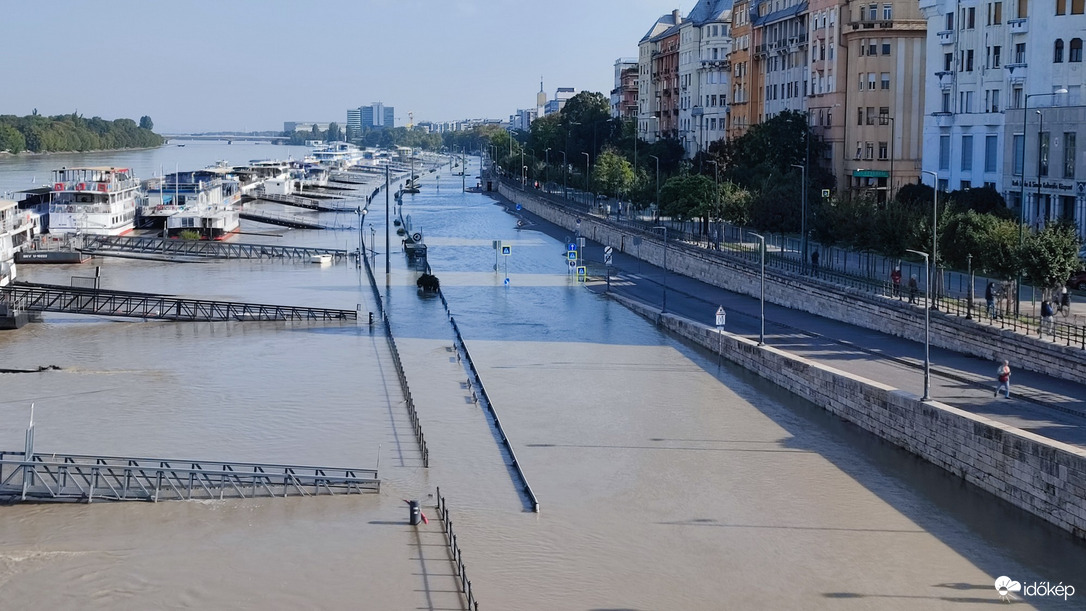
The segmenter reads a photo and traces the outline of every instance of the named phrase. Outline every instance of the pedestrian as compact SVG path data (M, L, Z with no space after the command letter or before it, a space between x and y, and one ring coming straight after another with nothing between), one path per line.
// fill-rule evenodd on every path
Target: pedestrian
M917 303L918 288L917 277L914 273L910 277L908 284L909 292L909 303L913 304Z
M817 249L812 252L811 256L812 272L813 276L817 277L818 275L819 263L820 257L819 253Z
M995 302L996 292L997 290L994 281L989 281L986 287L985 292L986 307L988 315L991 319L998 318Z
M1047 300L1042 300L1041 309L1041 322L1039 330L1039 334L1042 338L1046 329L1048 329L1050 335L1052 335L1054 331L1054 309L1051 301Z
M901 284L902 276L900 267L895 267L890 276L892 283L892 296L899 299L901 298Z
M998 396L1001 389L1005 392L1005 398L1009 398L1010 386L1010 379L1011 371L1008 360L1004 360L997 370L997 379L999 384L995 392L994 396Z
M1059 304L1059 312L1065 317L1070 314L1070 294L1068 288L1065 286L1061 288Z

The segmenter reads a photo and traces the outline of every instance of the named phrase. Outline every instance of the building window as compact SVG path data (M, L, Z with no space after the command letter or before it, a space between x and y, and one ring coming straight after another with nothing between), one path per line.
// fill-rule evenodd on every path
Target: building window
M953 53L944 53L944 60L943 71L948 72L952 71L953 67Z
M997 167L998 143L998 136L994 135L987 135L985 141L985 148L984 171L987 172L995 172Z
M954 13L950 12L945 14L946 18L945 25L946 25L945 30L954 30Z
M952 113L951 104L951 92L945 90L942 94L942 108L941 112L946 113Z
M884 160L888 159L888 142L880 141L878 144L879 160Z
M882 55L887 56L891 54L891 42L884 40L882 43Z
M1066 0L1056 0L1056 6L1055 15L1066 15Z
M875 125L875 107L866 107L866 125Z
M874 155L874 144L871 142L865 142L865 159L869 160L873 159Z
M1013 174L1017 176L1022 176L1024 164L1024 135L1020 134L1015 134L1013 137Z
M1021 64L1025 64L1026 43L1017 43L1015 46L1015 63Z
M989 25L1000 25L1002 22L1002 2L994 2L989 5Z
M1057 39L1054 44L1054 55L1053 59L1054 63L1062 63L1063 61L1064 44L1062 39Z
M868 90L875 90L876 86L876 74L872 72L867 74L868 79Z
M883 20L888 20L886 21L892 20L892 4L883 4Z
M863 107L858 107L857 110L857 125L863 125L863 120L864 112Z
M962 138L961 165L961 171L972 171L973 151L973 136L969 135L963 135Z
M972 72L973 70L974 50L971 49L966 51L965 72Z
M940 135L939 154L939 170L949 170L950 164L949 158L950 156L950 135Z
M859 78L857 79L858 85L860 91L863 91L865 81L866 81L865 77L865 73L859 73Z
M1082 62L1082 39L1076 38L1071 40L1068 58L1069 62Z
M1049 175L1049 159L1050 141L1049 132L1042 132L1039 136L1039 152L1038 175L1041 177L1045 177Z
M885 72L881 74L881 89L886 90L890 90L890 74Z
M875 39L871 39L868 46L868 55L875 56L877 55L877 47L878 45Z
M1001 46L992 46L992 68L999 68L1001 63Z
M1075 178L1076 139L1076 132L1064 132L1064 164L1063 177L1069 179Z
M1023 99L1023 91L1021 87L1016 87L1012 89L1012 96L1013 108L1021 108Z
M1084 0L1072 0L1071 5L1071 14L1075 15L1079 15L1084 14L1084 8L1086 8Z

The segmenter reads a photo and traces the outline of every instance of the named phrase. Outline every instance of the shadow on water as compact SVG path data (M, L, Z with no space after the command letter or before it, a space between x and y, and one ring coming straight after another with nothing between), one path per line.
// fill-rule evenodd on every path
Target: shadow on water
M1075 540L1072 535L972 485L966 481L770 383L752 373L729 363L718 365L716 354L672 340L674 347L746 400L750 400L763 414L792 435L781 443L780 451L815 452L926 531L994 578L1017 569L999 564L968 541L965 532L971 532L991 546L1004 551L1030 573L1013 577L1022 581L1045 581L1086 587L1086 542ZM712 519L696 519L683 524L706 527L766 528L762 526L733 524ZM938 584L953 589L994 590L990 584ZM935 599L959 602L999 602L998 597L974 599L947 597ZM826 597L879 598L878 594L830 593ZM915 494L924 502L918 503L908 495Z

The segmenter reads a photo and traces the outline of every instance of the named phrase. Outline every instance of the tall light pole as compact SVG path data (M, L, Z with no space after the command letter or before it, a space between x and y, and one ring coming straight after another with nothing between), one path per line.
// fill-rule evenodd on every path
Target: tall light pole
M938 193L938 172L922 170L922 173L929 174L933 177L933 204L932 239L931 266L937 274L937 199ZM933 293L935 288L935 278L931 275L927 276L929 293ZM937 309L937 305L933 302L929 304L932 309Z
M655 160L656 164L656 211L657 217L659 217L660 203L659 201L660 197L660 180L659 157L654 155L648 155Z
M929 284L927 294L928 307L925 307L925 346L924 369L924 392L922 401L930 401L930 325L931 295L931 287ZM924 252L908 249L908 251L919 255L923 257L925 262L925 274L929 275L929 254Z
M524 188L526 179L526 172L527 166L524 165L524 148L522 147L520 152L521 162L522 167L523 165L522 174L522 189Z
M662 286L663 290L662 301L662 308L661 313L666 313L667 280L667 226L655 226L652 230L662 230L664 239L663 260L663 273Z
M568 200L568 164L566 155L566 151L558 151L561 153L563 161L563 197Z
M1062 87L1056 91L1048 93L1034 93L1025 95L1023 114L1023 149L1022 153L1023 159L1023 166L1020 188L1020 202L1019 246L1021 246L1024 240L1025 210L1026 206L1025 193L1025 171L1026 137L1025 133L1028 116L1029 98L1034 97L1052 96L1068 93L1067 89ZM1018 315L1022 295L1021 290L1021 284L1022 276L1020 270L1016 282L1015 314ZM1039 126L1038 133L1038 198L1040 187L1040 138L1041 131Z
M591 195L590 188L590 172L589 168L590 160L590 155L586 152L581 152L586 158L586 208L592 204L588 199Z
M720 203L719 180L719 163L714 160L706 160L706 162L712 164L714 167L715 199L714 213L720 215Z
M760 256L760 318L761 322L758 346L764 346L764 337L765 321L764 306L765 300L764 296L765 282L765 259L766 249L764 236L752 232L751 235L759 239L760 244L759 248Z
M802 268L806 273L807 265L807 233L806 229L807 195L807 165L791 164L791 167L801 169L801 246Z
M545 150L545 177L544 186L546 189L546 185L549 181L549 151L552 149L548 146Z
M390 224L390 173L389 166L386 165L386 218L386 276L390 275Z
M1044 116L1040 110L1035 111L1039 118L1038 135L1037 176L1038 174L1037 189L1035 199L1038 209L1038 214L1043 214L1041 207L1041 189L1042 175L1048 173L1041 171L1046 169L1043 162L1044 158L1042 154L1043 120ZM1040 228L1040 223L1035 224Z

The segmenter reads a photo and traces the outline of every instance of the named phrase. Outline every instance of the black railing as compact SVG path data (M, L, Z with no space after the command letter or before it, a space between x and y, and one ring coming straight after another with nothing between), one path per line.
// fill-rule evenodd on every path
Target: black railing
M457 574L456 576L462 592L466 598L469 611L478 611L478 603L475 597L471 582L467 577L466 570L462 555L453 526L446 501L440 492L440 488L437 488L437 509L441 519L446 540Z

